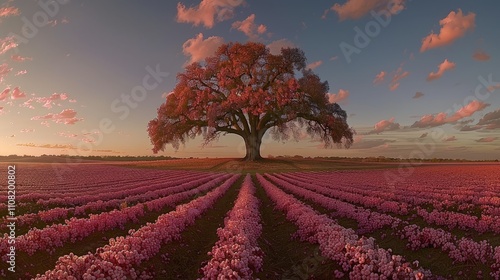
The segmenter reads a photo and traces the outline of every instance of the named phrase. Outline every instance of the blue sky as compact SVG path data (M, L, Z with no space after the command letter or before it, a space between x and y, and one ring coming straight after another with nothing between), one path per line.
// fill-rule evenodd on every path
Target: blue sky
M305 137L298 142L277 143L265 136L262 155L345 156L438 157L480 159L496 159L500 153L500 77L499 63L498 1L363 0L323 1L243 1L239 0L167 1L129 1L107 0L70 1L56 0L25 1L16 0L0 3L0 154L48 154L153 155L146 130L148 121L156 117L156 110L164 100L164 94L174 89L176 76L189 61L201 60L212 53L221 43L259 41L275 49L288 45L303 49L312 69L330 84L330 100L339 103L350 115L348 122L357 132L354 146L350 150L324 149L318 141ZM199 139L194 139L176 151L169 147L163 154L181 157L243 157L245 152L243 142L239 137L229 135L202 149ZM130 99L133 91L144 87L144 79L148 80L149 88L140 99ZM376 21L376 13L388 24ZM433 148L423 152L423 144Z

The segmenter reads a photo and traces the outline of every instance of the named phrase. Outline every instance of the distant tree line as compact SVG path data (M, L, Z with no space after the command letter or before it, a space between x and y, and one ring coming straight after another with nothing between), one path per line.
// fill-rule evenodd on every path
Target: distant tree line
M128 156L116 155L110 156L112 155L96 156L81 156L59 155L52 155L42 154L41 156L25 155L19 155L14 154L6 156L0 156L0 161L22 159L30 159L42 161L46 160L59 159L72 159L91 160L114 161L146 161L165 160L176 159L175 157L165 156Z
M382 156L364 157L340 157L336 156L326 157L313 157L297 155L274 156L268 155L268 158L283 159L316 159L339 160L343 160L357 162L409 162L407 161L416 162L437 162L435 163L442 162L499 162L499 159L493 160L473 160L461 159L439 158L424 159L418 158L395 158Z
M279 156L268 155L267 159L306 159L311 160L313 159L340 160L356 162L420 162L436 163L445 162L499 162L499 160L474 160L460 159L438 158L427 159L413 158L409 159L405 158L395 158L382 156L374 157L340 157L336 156L326 157L316 157L296 155L277 155ZM6 156L0 156L0 161L6 161L22 159L27 161L31 160L40 161L50 161L56 159L73 159L90 160L113 161L149 161L164 160L181 159L176 157L166 156L124 156L120 155L112 156L104 155L106 156L81 156L59 155L50 155L44 154L40 156L26 155L19 155L14 154ZM198 159L202 157L190 157L186 159Z

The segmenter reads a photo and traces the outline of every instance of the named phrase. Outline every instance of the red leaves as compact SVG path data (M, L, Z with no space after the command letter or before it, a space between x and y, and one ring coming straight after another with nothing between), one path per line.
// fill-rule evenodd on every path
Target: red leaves
M187 67L184 73L178 74L178 84L158 111L158 117L150 122L148 130L155 152L164 149L166 144L172 144L175 148L187 138L198 134L202 127L212 128L216 132L235 133L245 138L254 133L262 136L269 129L275 126L282 126L275 133L284 134L277 138L285 139L289 138L288 132L296 133L295 129L287 129L286 123L296 121L314 126L309 132L324 139L326 143L352 143L353 132L346 123L346 114L338 105L334 106L328 103L326 96L329 85L309 70L304 70L306 61L303 51L296 49L282 49L281 55L272 55L264 44L250 42L245 44L232 43L221 46L214 57L207 58L205 64L193 63ZM204 134L206 142L217 138L212 134ZM296 78L297 72L302 72L302 77ZM306 119L310 122L301 122Z

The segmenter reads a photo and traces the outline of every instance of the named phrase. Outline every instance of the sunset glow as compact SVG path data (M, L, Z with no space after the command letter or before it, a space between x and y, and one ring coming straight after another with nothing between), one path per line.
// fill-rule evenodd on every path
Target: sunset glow
M205 58L212 56L221 45L231 42L256 42L265 44L273 54L278 54L282 47L297 47L304 51L308 68L329 84L329 91L326 97L330 103L337 103L347 112L349 125L357 132L351 149L326 149L320 139L311 139L305 132L286 142L275 141L267 132L263 137L261 156L280 155L364 157L379 156L409 158L424 145L434 147L417 155L427 158L499 159L500 149L500 38L497 13L500 3L490 0L479 2L460 0L456 1L362 0L320 1L305 5L303 1L247 1L241 0L149 1L147 5L137 1L77 1L49 0L32 1L10 0L0 5L0 155L30 155L53 154L86 155L154 155L147 130L148 122L157 116L157 110L177 85L176 75L193 62L204 63ZM202 137L191 139L177 150L169 146L160 155L179 157L245 157L245 144L238 135L227 135L204 146Z

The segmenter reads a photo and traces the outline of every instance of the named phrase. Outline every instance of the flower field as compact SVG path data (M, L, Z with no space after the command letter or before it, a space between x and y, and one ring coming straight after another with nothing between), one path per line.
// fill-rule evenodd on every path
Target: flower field
M234 173L177 168L160 169L127 167L108 164L78 164L62 175L50 164L18 164L17 168L15 244L6 232L0 239L1 264L0 278L9 279L500 279L500 165L438 165L417 167L413 173L392 183L386 179L387 169L353 170L292 171L238 172ZM8 231L7 204L3 202L0 207L2 233ZM11 245L15 245L15 272L7 271ZM0 193L1 201L7 201L7 193ZM5 167L0 173L1 179L7 176Z

